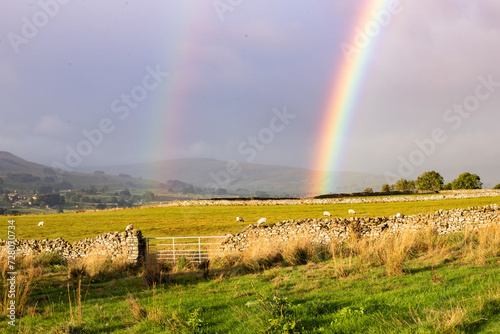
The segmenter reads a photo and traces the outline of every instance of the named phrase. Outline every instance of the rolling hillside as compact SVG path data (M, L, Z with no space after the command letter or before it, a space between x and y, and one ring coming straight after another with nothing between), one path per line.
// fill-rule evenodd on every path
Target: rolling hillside
M69 184L75 188L83 188L92 185L99 187L107 186L111 189L138 188L152 188L158 186L158 182L144 180L124 175L120 176L116 175L107 175L104 173L92 173L70 172L58 170L50 167L28 161L8 152L0 152L0 174L1 182L0 186L4 189L15 190L31 190L36 189L44 185L48 185L63 190L67 190Z
M235 165L228 162L214 159L198 159L182 159L148 163L113 166L102 166L82 169L82 171L102 170L109 174L125 173L135 177L140 177L165 183L169 180L175 179L201 187L208 187L223 188L233 191L239 190L242 192L255 193L255 191L264 191L274 195L318 195L316 194L307 194L307 187L310 182L312 174L311 170L281 166L256 164L239 162ZM384 176L364 173L346 172L333 172L332 175L338 180L338 184L331 192L346 192L363 191L367 186L379 191L386 180Z

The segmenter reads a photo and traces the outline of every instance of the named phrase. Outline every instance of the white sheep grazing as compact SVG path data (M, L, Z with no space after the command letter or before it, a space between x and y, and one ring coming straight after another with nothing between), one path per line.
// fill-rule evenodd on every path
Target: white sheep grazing
M397 213L396 216L396 218L401 218L402 216L402 214L401 213Z
M46 226L45 225L44 221L40 221L38 224L39 228L40 227Z
M236 216L236 221L239 222L244 222L244 219L243 218L238 216L237 218Z
M348 212L350 214L356 214L355 210L351 209L349 209Z
M125 229L125 231L129 231L133 230L133 225L132 224L128 225Z
M267 218L260 218L257 223L257 225L266 224L267 222Z
M327 211L324 211L323 215L325 216L329 216L328 217L332 215Z

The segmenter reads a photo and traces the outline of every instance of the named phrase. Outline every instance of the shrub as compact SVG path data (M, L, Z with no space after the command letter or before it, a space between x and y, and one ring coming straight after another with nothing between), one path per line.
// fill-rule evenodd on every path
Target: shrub
M53 252L43 252L33 258L33 265L35 266L39 266L50 267L56 265L66 265L67 263L66 259L57 251Z

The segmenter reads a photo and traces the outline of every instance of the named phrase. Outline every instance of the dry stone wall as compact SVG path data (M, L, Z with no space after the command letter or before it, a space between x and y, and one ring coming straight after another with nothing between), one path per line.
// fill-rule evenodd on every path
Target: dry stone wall
M217 200L212 199L200 200L175 201L164 204L163 206L257 206L280 205L306 205L329 204L349 204L372 203L407 202L428 201L432 201L448 199L461 199L470 198L493 197L500 197L500 190L483 189L481 190L467 190L445 191L438 194L430 195L416 195L394 196L355 197L331 198L311 198L289 199L272 199L264 200L260 199L250 200L227 200L223 199Z
M33 240L20 239L16 240L16 250L18 254L25 255L31 254L36 255L45 252L59 252L61 256L68 260L72 260L92 255L103 255L113 259L123 257L127 259L130 264L141 264L145 257L146 249L146 239L142 236L142 232L137 230L129 230L127 231L102 234L93 239L89 238L77 241L72 244L61 238L53 239ZM6 246L6 241L0 239L0 253Z
M365 217L294 220L282 221L272 225L250 225L238 234L228 236L222 243L221 251L243 251L255 243L266 243L277 244L298 238L304 238L311 242L324 245L334 242L342 242L351 235L355 235L359 237L377 237L384 233L394 233L408 228L416 230L431 227L439 234L446 234L461 231L468 227L475 229L484 227L493 223L500 224L500 206L496 205L481 207L474 207L466 209L455 209L448 211L440 210L433 214L421 214L409 216L399 215L375 218Z

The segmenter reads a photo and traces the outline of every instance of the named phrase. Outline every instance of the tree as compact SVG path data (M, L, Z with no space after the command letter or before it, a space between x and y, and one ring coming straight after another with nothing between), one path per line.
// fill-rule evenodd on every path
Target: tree
M93 195L97 194L98 190L97 189L94 185L89 185L91 186L87 189L85 189L85 193L88 195Z
M128 199L132 196L129 190L127 189L120 191L119 195L120 197L120 198L124 199Z
M142 197L145 202L149 202L154 200L155 196L153 192L149 191L148 191L144 192L144 193Z
M498 184L492 189L500 189L500 184Z
M391 190L391 186L388 184L384 184L382 187L381 191L384 192L390 192Z
M411 180L407 180L402 178L396 182L394 186L394 189L397 191L412 191L416 189L415 181Z
M434 171L428 171L419 176L415 182L415 184L418 190L432 190L437 191L442 189L444 182L444 180L442 176L438 173Z
M96 209L99 210L105 210L107 207L105 203L99 203L98 205L97 203Z
M373 191L374 193L373 188L365 188L364 193L373 193Z
M58 194L46 194L44 195L38 195L36 200L34 200L34 205L38 205L42 207L48 205L52 207L53 206L65 205L65 197L62 196Z
M453 190L462 189L481 189L482 187L482 182L480 181L480 177L477 175L466 172L461 174L458 178L452 181L452 188Z

